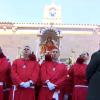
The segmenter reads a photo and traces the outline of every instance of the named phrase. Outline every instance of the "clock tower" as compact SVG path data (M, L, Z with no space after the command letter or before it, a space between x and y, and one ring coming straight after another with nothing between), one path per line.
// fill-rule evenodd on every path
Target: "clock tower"
M59 5L55 5L57 4L53 3L50 5L45 5L44 10L43 23L48 23L57 24L55 23L59 24L57 23L62 23L61 9L61 6Z

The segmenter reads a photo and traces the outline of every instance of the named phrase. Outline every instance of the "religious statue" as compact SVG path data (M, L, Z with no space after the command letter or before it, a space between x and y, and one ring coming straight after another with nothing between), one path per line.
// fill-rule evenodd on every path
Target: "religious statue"
M44 54L47 52L49 52L53 50L53 49L57 49L56 43L53 41L51 37L47 37L46 42L45 40L43 44L42 42L41 48L41 52L39 53Z

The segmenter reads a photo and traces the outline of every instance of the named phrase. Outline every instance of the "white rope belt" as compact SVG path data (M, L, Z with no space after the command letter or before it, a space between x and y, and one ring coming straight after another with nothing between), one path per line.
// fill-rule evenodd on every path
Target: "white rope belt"
M88 88L88 86L84 85L76 85L73 87L83 87Z
M30 88L34 89L36 87L34 86L30 86L32 87L27 87ZM14 88L16 87L16 89L15 89L16 91L17 87L14 85L11 86ZM27 89L27 88L26 88L26 89Z
M32 86L30 87L28 87L34 89L36 87Z
M0 82L0 85L3 85L3 82Z
M59 95L60 91L55 91L53 94L52 98L56 100L59 100ZM48 86L44 85L42 87L48 88Z
M53 97L52 98L56 100L59 100L59 95L60 91L56 91L53 93Z
M10 91L10 88L6 88L8 89L4 89L3 92Z
M49 87L45 85L41 86L44 87L48 88Z

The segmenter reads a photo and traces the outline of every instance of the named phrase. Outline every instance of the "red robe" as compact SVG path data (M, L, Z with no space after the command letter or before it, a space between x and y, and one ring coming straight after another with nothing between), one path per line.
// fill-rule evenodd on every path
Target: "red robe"
M88 87L87 86L86 73L86 69L87 65L85 64L80 64L76 63L70 68L69 73L69 77L71 84L70 86L72 86L72 91L73 89L72 94L72 100L86 100L87 95L87 91Z
M0 58L0 84L1 84L2 81L3 83L3 84L7 85L7 83L10 84L8 83L10 79L9 80L10 76L10 66L11 68L9 61L8 63L8 59L5 58L7 57L2 57L4 58ZM0 100L5 100L3 99L7 97L4 96L9 96L7 95L9 94L5 95L6 93L6 92L3 87L3 85L0 85L0 95ZM3 92L4 89L5 92ZM7 99L6 98L6 100L7 100Z
M11 73L12 80L13 84L17 86L17 88L15 92L14 100L35 100L35 92L33 88L23 88L18 85L22 82L25 82L31 80L36 83L38 79L39 69L39 63L38 65L37 61L33 61L21 59L18 59L14 61L12 66ZM12 100L13 94L13 89L10 93L10 100Z
M60 90L61 91L62 90L64 86L66 81L66 77L67 69L65 65L60 63L49 61L45 61L41 66L41 74L42 88L41 87L39 95L38 100L52 100L53 95L54 91L56 91ZM56 85L56 89L51 91L49 90L46 83L45 84L46 80L48 80L54 84ZM62 99L60 95L59 96L60 99L58 100L62 100Z

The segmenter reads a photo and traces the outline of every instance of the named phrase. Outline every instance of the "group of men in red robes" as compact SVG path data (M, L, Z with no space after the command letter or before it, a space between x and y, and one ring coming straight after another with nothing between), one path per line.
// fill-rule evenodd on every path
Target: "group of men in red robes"
M53 49L49 54L48 52L45 56L45 59L40 66L39 62L36 59L36 57L32 52L30 47L29 46L25 46L23 49L23 58L19 58L13 61L12 65L9 63L6 57L3 53L1 47L0 50L0 100L42 100L68 100L68 98L64 98L66 93L68 95L72 94L72 99L70 100L86 100L84 99L74 99L76 98L84 93L84 96L87 92L87 84L85 74L86 67L87 65L85 62L87 58L88 57L84 54L82 55L78 58L76 63L68 70L66 65L58 61L58 58L60 54L58 49ZM7 86L10 86L9 87L9 91L5 92L8 88ZM75 93L75 91L79 91L79 94ZM5 90L4 91L4 86L6 86ZM80 91L82 90L83 92L81 93ZM7 92L8 93L10 94L8 96Z

